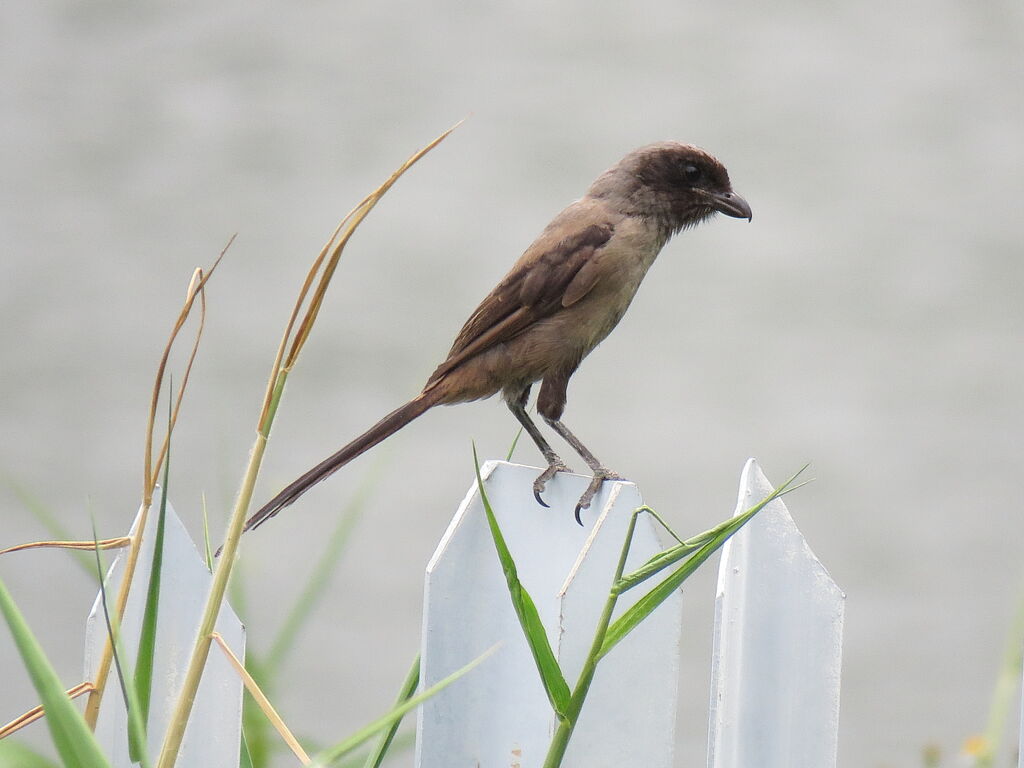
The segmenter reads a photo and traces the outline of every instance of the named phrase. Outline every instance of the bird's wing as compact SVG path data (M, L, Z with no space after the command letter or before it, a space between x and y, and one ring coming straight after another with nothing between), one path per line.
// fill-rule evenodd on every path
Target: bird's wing
M549 316L581 300L597 283L599 272L593 265L593 256L612 236L613 226L609 221L582 226L553 243L543 236L524 255L471 315L456 338L446 360L434 372L427 383L437 380L466 360L498 344L510 340L535 322Z

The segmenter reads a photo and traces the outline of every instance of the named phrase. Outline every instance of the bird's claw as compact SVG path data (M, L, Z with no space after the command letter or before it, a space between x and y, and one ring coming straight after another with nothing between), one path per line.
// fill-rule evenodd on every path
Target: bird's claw
M577 503L574 513L575 520L582 528L583 524L581 518L581 514L584 507L581 503ZM589 502L584 506L589 507Z
M616 481L625 479L624 477L610 470L602 468L595 472L589 485L580 498L575 508L574 516L577 523L582 526L581 514L583 510L589 508L594 497L600 489L605 480Z
M540 505L546 508L550 508L550 504L545 503L541 495L545 489L547 482L553 478L557 472L564 471L571 472L571 469L559 460L549 461L548 467L535 480L533 484L533 493L536 500Z

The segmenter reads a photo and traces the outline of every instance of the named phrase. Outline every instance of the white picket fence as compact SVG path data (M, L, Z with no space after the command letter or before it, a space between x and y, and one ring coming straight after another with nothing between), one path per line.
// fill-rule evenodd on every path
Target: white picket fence
M187 668L212 576L180 519L167 504L153 678L154 682L147 729L149 754L157 756ZM208 659L179 755L178 766L239 767L242 703L242 682L224 655L214 648ZM146 599L146 590L152 565L162 491L158 487L147 521L136 573L120 627L121 648L125 659L136 660ZM108 688L111 694L102 697L96 729L97 740L114 768L132 768L138 764L129 758L127 711L112 668ZM102 594L98 594L86 623L85 679L94 680L108 632L101 602ZM215 628L238 658L244 658L245 630L228 604L222 607ZM123 574L125 555L121 555L112 563L105 580L108 603L111 610Z
M828 768L835 766L844 597L805 542L780 499L767 506L723 547L716 600L708 764L711 768ZM501 648L472 672L422 705L417 716L417 768L525 768L541 766L556 723L514 611L474 482L426 568L420 685L430 686L498 643ZM578 527L572 509L588 478L562 474L549 484L545 497L551 509L537 506L530 487L538 469L491 461L482 468L485 489L518 568L519 580L532 595L570 689L593 639L594 624L607 596L630 516L642 502L634 484L624 482L607 483ZM602 660L562 766L668 768L672 767L682 632L705 631L683 622L678 592ZM155 695L148 728L153 739L161 736L207 592L209 572L168 504L167 547L161 596L156 680L167 684ZM220 653L212 652L184 742L180 766L238 767L241 684ZM120 696L105 696L98 732L115 768L129 768L123 703ZM648 515L639 516L627 571L666 547L661 530ZM753 459L742 469L737 514L763 499L772 489ZM134 658L144 590L133 589L122 631L130 659ZM95 606L88 627L86 671L89 675L106 627ZM240 657L245 632L227 607L217 628ZM148 574L153 538L149 531L137 574ZM646 590L625 592L616 609L620 614ZM108 578L108 593L114 594L120 567L116 561Z
M767 505L723 547L716 600L708 766L715 768L831 768L836 757L844 596L804 541L781 499ZM433 684L499 641L503 651L421 708L418 721L417 768L540 766L556 724L508 596L476 486L472 487L427 567L421 673L423 685ZM520 580L536 602L570 688L590 644L598 614L607 596L631 513L642 503L633 483L606 483L581 529L573 520L573 508L589 477L560 475L544 495L551 508L538 507L530 491L537 469L490 461L483 469L485 489L518 568ZM672 767L682 615L678 593L602 661L562 766L566 768L625 766ZM753 459L743 468L736 514L741 514L773 490ZM650 516L641 516L627 571L667 546ZM645 589L629 591L616 609L622 613Z

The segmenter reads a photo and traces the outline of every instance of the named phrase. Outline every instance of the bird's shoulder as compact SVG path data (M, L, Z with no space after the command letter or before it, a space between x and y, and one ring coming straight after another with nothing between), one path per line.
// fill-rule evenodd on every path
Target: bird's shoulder
M595 199L585 198L575 202L556 216L470 316L453 343L447 359L430 378L435 379L469 357L513 337L535 322L579 301L593 288L599 278L599 270L594 267L594 257L611 239L622 218Z
M550 313L560 306L565 292L576 276L601 248L611 239L618 221L611 213L585 199L571 205L556 217L527 249L508 272L476 309L464 328L462 333L471 334L480 323L486 325L520 308L530 308L536 316ZM582 296L578 287L573 293L576 301Z

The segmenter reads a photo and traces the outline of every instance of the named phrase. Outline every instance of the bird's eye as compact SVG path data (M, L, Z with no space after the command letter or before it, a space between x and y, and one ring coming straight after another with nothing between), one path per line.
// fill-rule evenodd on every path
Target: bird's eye
M694 165L688 165L683 168L683 175L686 182L691 184L695 184L699 182L703 175L701 169Z

